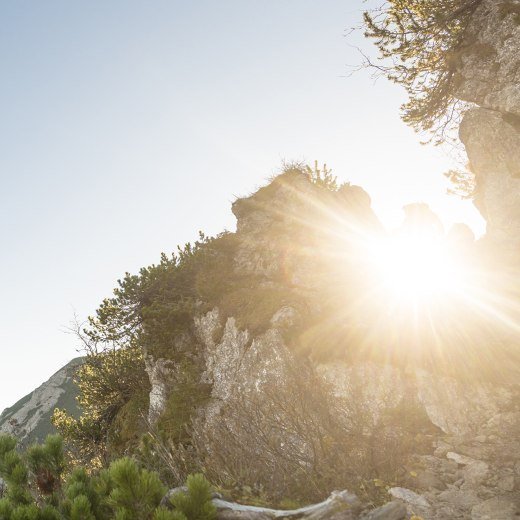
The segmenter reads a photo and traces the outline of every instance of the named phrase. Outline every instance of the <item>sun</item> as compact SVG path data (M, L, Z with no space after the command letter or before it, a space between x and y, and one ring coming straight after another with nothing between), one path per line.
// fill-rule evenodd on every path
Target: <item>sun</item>
M426 233L416 233L400 232L393 235L378 238L371 241L369 249L369 257L372 264L376 285L395 303L402 304L425 305L453 296L463 290L464 280L464 273L461 260L452 246L441 236L437 236Z

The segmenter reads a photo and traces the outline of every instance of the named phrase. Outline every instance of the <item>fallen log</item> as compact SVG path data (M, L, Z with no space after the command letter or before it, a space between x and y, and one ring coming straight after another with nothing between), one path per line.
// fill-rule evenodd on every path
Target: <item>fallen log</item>
M331 496L321 503L315 504L294 510L278 510L240 504L226 501L219 498L212 500L217 509L217 518L220 520L261 520L282 519L289 520L304 519L308 520L335 519L340 520L355 519L361 508L359 500L355 495L346 491L336 491L331 494Z
M350 520L404 520L407 516L406 508L401 501L390 502L379 508L369 511L362 511L363 507L357 496L345 490L333 492L325 501L294 510L281 510L245 505L224 500L216 492L212 501L217 510L216 520ZM171 507L170 499L174 494L187 491L185 487L171 489L163 500L162 504Z

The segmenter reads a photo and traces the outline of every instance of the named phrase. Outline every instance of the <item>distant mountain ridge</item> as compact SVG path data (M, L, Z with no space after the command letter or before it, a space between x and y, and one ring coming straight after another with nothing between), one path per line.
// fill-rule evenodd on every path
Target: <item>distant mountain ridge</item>
M74 359L55 373L44 383L10 407L5 409L0 416L0 432L14 434L24 445L43 441L48 434L56 432L51 420L54 409L59 408L65 409L74 416L78 416L80 412L76 399L78 393L78 389L73 380L75 371L83 363L83 358L79 357Z

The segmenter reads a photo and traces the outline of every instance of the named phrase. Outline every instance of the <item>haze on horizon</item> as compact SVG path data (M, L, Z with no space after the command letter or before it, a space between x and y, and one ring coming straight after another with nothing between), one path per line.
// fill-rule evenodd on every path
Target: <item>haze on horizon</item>
M349 66L361 62L355 45L373 54L371 44L358 33L345 37L346 29L358 23L368 3L330 0L318 3L307 0L251 2L190 2L158 0L147 3L128 1L73 3L57 0L43 3L32 0L0 4L0 111L0 167L1 185L0 196L3 282L0 317L0 411L37 386L77 354L75 339L63 332L76 312L81 319L92 313L126 270L132 272L157 260L161 251L173 251L176 245L196 239L199 229L210 235L235 227L229 204L238 196L248 194L279 169L283 159L327 162L339 179L362 186L371 196L375 211L387 226L398 225L403 204L426 201L447 225L463 220L481 235L484 223L470 202L446 195L447 183L442 174L453 165L445 150L419 144L420 138L399 119L399 106L405 98L400 88L381 79L376 84L366 70L349 77Z

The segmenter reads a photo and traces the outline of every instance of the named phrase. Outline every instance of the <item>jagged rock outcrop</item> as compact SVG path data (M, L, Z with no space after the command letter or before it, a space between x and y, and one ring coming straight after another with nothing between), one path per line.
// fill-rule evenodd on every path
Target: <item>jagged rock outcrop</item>
M459 65L456 71L456 88L455 95L460 99L503 114L514 114L520 117L520 70L519 66L520 60L518 49L520 45L520 2L516 0L482 0L475 11L465 32L465 36L459 59Z
M155 424L162 413L164 412L168 398L172 391L171 384L174 369L172 361L163 358L155 359L148 355L145 358L145 369L149 378L151 386L151 390L149 396L148 420L151 424Z
M360 265L363 260L354 242L366 239L368 233L382 233L382 227L370 206L370 198L360 187L347 185L336 192L325 190L310 182L308 177L295 170L282 175L250 197L236 200L232 209L237 218L237 250L233 260L235 277L251 277L254 281L256 294L250 296L258 306L251 313L266 315L262 332L255 337L234 315L225 315L219 308L205 315L195 317L193 330L171 346L173 351L182 351L184 342L200 345L206 366L202 380L213 385L212 396L219 402L229 398L231 391L254 385L263 377L280 378L278 371L283 365L281 357L290 356L282 334L308 317L310 300L315 311L324 302L319 290L327 285L333 289L335 284L326 282L340 270L345 274L338 278L342 284L351 283L351 292L363 276L361 268L351 270L357 274L349 278L346 274L350 265ZM146 355L146 367L152 387L150 395L150 419L157 418L164 409L168 393L175 387L176 376L174 365L168 360ZM342 238L339 249L327 250L327 243L339 234ZM252 369L256 374L243 372ZM237 313L242 310L238 304ZM281 295L279 306L277 298Z
M520 244L520 3L516 0L482 0L473 14L465 33L465 40L458 57L458 66L455 77L456 97L474 105L464 115L458 132L468 154L470 166L476 177L475 203L487 222L487 232L482 242L482 252L492 258L490 265L507 267L507 282L490 286L497 295L507 285L510 292L504 300L514 298L515 289L511 284L511 270L518 267ZM424 405L430 419L447 434L435 441L436 448L433 454L419 456L421 470L410 481L410 489L391 490L393 496L402 499L412 511L426 518L517 519L520 513L519 460L517 455L520 447L520 418L517 406L517 394L509 388L483 383L468 383L422 373L419 385L419 399ZM492 269L495 279L500 274Z
M475 173L477 185L475 203L487 222L487 239L503 250L512 250L518 252L520 240L520 116L509 115L482 108L473 108L465 114L460 127L460 137L465 146L470 161L471 169Z
M409 472L398 486L391 487L388 494L406 507L408 515L417 514L426 520L457 519L516 519L520 513L520 418L518 385L508 375L507 355L497 373L504 375L487 381L477 377L456 377L456 372L431 370L414 352L404 360L398 356L411 345L436 344L429 338L407 338L388 326L384 301L380 310L365 306L363 296L372 275L363 252L371 238L384 232L370 207L370 197L360 187L346 186L335 192L321 189L295 170L284 174L248 198L237 200L232 207L237 220L237 249L232 264L237 277L254 277L253 286L264 291L250 296L268 315L264 328L254 331L240 315L242 309L217 309L195 316L191 341L198 344L202 353L202 382L211 388L210 397L198 413L196 435L212 457L212 436L223 435L220 440L240 437L243 445L239 458L253 456L273 472L283 470L264 448L271 441L280 458L285 449L301 459L304 466L314 459L312 442L297 429L285 429L285 415L298 407L298 400L291 400L290 389L305 382L329 393L318 398L326 400L340 428L354 404L366 412L364 428L384 428L384 419L390 411L408 406L422 413L431 427L421 432L431 447L406 462ZM518 266L520 251L520 0L482 0L471 18L457 60L455 97L474 105L465 113L459 130L477 183L475 202L487 222L487 235L476 249L471 233L459 226L446 237L464 244L465 254L481 267L487 254L495 265ZM501 354L497 344L504 341L502 331L481 338L476 317L467 328L458 331L463 346L453 344L440 355L448 366L489 368ZM151 413L159 415L175 378L162 360L149 360L148 369L152 386ZM229 506L223 518L275 518L278 513ZM411 220L429 217L434 234L443 234L442 227L424 206L414 205L406 210ZM266 294L277 290L284 295L278 306L265 306ZM496 294L512 289L509 280L485 288ZM242 413L247 405L258 413L244 429ZM325 347L334 351L331 359L319 358ZM488 344L491 353L481 356L480 342ZM308 406L312 422L324 420ZM505 342L513 346L519 343L513 333ZM348 348L352 343L361 354L354 357ZM328 312L332 301L342 312ZM369 518L393 518L390 510L387 515ZM315 316L326 316L318 325ZM453 358L451 350L461 349ZM390 340L398 336L397 346Z
M416 374L418 401L423 405L428 416L432 422L446 433L453 435L477 435L485 423L502 412L510 409L514 404L517 395L510 386L500 386L487 382L464 382L458 381L454 378L435 375L419 369Z
M404 364L388 358L385 330L377 335L374 344L365 344L358 335L366 336L374 316L367 316L362 298L371 277L362 253L367 240L383 232L370 208L370 199L359 188L348 186L337 192L322 191L301 174L288 173L247 199L237 201L233 208L238 220L234 269L237 276L255 277L248 297L266 317L261 330L248 329L243 307L237 306L231 315L219 308L195 315L191 332L179 343L192 342L199 353L201 366L200 382L210 388L209 398L199 408L193 430L193 443L222 465L238 464L245 476L252 468L243 462L251 459L261 461L267 474L283 471L285 452L309 465L317 453L298 416L290 418L303 404L309 420L320 433L321 421L329 420L313 407L316 400L334 415L337 427L342 428L350 421L349 410L362 408L365 422L361 428L384 429L385 416L397 409L418 413L427 453L417 453L402 484L391 489L391 495L425 520L439 520L449 518L484 518L494 503L498 511L517 511L520 476L518 388L510 384L454 377L416 364L414 356ZM170 392L174 392L178 376L174 362L147 357L147 369L152 387L149 411L154 418L160 416ZM336 346L329 360L318 357L329 343ZM262 299L280 292L284 297L268 306ZM352 344L362 355L347 354ZM333 302L338 314L331 313L329 301Z
M459 99L475 104L479 108L472 108L464 116L460 128L460 137L466 148L472 170L477 177L476 204L487 222L487 240L495 247L499 247L514 257L518 254L520 242L520 20L520 2L516 0L483 0L473 15L467 28L456 76L457 88L455 94Z
M477 435L459 435L447 436L435 442L436 448L433 454L418 456L417 461L419 469L409 480L409 485L414 491L407 490L391 491L394 498L401 498L408 506L409 511L413 510L424 518L438 520L449 518L493 519L498 518L513 520L520 516L520 498L518 488L520 473L518 451L520 446L518 436L519 412L504 412L496 415L480 427Z
M44 383L28 395L24 397L11 407L4 410L0 417L0 432L10 433L16 436L24 446L36 442L42 442L48 434L55 433L51 418L55 408L64 409L73 416L79 416L79 410L76 400L79 391L73 381L75 370L82 364L82 358L76 358L63 367Z
M337 396L346 396L354 385L361 387L360 393L375 418L384 410L397 406L404 401L415 400L424 410L432 424L448 435L477 435L485 423L502 412L511 408L514 404L516 396L510 387L502 387L487 383L458 381L454 378L432 374L422 369L404 371L391 365L380 365L369 362L354 365L338 362L318 365L317 369L332 386Z

